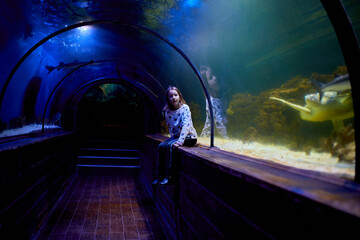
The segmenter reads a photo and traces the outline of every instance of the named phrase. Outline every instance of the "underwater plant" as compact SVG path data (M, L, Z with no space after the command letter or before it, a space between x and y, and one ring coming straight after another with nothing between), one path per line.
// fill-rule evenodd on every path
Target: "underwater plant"
M343 129L342 121L347 118L350 123L353 111L351 94L347 91L336 94L325 93L322 102L319 98L319 94L316 89L311 83L309 78L298 75L277 88L265 91L256 96L246 93L238 93L233 96L230 102L227 110L229 135L234 138L240 139L244 142L250 142L254 141L269 144L277 144L282 145L294 150L299 150L309 153L313 150L321 150L323 140L328 138L332 131L331 126L327 120L335 120L336 129ZM305 121L300 117L298 112L289 107L288 103L297 109L300 109L306 112L315 105L321 112L325 114L324 122L313 122ZM340 75L346 74L346 67L340 66L335 70L333 74L324 74L312 73L311 78L324 83L332 82L335 74ZM334 154L342 159L345 151L345 147L340 147L341 143L338 148L343 150L333 150ZM304 95L308 105L302 106ZM278 101L284 102L287 104L279 104ZM339 110L333 114L333 109ZM342 110L344 113L340 114Z
M8 128L8 124L5 122L1 120L0 121L0 134L2 132Z
M175 9L179 6L178 5L177 1L171 0L150 0L143 3L142 2L143 14L143 24L148 27L152 29L157 29L161 27L162 20L163 21L165 21L170 18L173 17L172 14L171 10Z
M227 109L228 121L228 127L229 137L242 138L245 131L249 126L253 126L253 120L257 115L259 110L258 97L252 95L248 93L236 93L232 98L229 104L229 108Z
M196 129L197 133L200 133L202 128L204 124L204 122L201 111L201 108L199 104L193 102L189 102L188 104L191 110L191 115L194 127Z
M353 107L353 103L348 75L346 72L346 67L341 66L331 75L328 74L322 75L315 73L312 74L310 81L316 89L316 93L304 93L305 102L305 106L300 105L283 99L276 96L271 96L270 99L282 102L283 103L300 112L300 118L306 121L320 122L331 120L336 131L340 131L344 126L343 120L351 118L354 116ZM308 88L309 91L314 89Z
M16 128L20 128L24 126L25 124L25 119L26 121L25 117L21 116L18 117L14 118L13 117L10 121L9 126L10 129Z
M331 152L332 156L334 156L338 157L339 161L348 162L354 162L355 160L355 131L352 125L353 124L350 124L343 128L339 131L332 131L331 136L327 139L326 140L324 146L324 150L329 151Z
M169 131L165 120L162 120L160 123L160 133L166 135L170 134L169 133Z

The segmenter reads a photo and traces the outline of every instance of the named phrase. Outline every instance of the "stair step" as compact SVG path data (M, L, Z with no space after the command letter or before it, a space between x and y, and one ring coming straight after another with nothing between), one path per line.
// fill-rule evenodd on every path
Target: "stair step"
M135 157L139 155L139 150L133 149L127 149L109 148L80 148L79 155L83 155L102 156L125 156L129 157L131 156Z
M140 171L140 166L129 166L109 165L98 165L82 164L78 164L76 168L77 174L84 175L130 175L132 176L139 175Z
M77 159L77 173L82 174L113 174L117 175L122 174L138 175L140 171L140 157L139 157L141 146L139 142L132 139L85 139L81 141Z
M78 164L91 165L115 165L124 166L139 165L140 158L138 157L124 157L104 156L78 156Z
M100 168L140 168L140 166L136 166L122 165L96 165L82 164L78 164L77 167L83 167Z
M80 145L85 148L98 148L111 149L109 148L117 149L115 148L121 149L125 148L130 149L139 149L140 145L139 142L133 141L125 141L107 140L82 140Z
M78 156L78 158L83 159L112 159L116 160L123 159L127 159L131 160L129 159L137 160L140 158L138 157L127 157L111 156Z
M139 152L139 150L133 149L122 149L114 148L116 149L106 148L80 148L80 150L89 151L110 151L125 152Z

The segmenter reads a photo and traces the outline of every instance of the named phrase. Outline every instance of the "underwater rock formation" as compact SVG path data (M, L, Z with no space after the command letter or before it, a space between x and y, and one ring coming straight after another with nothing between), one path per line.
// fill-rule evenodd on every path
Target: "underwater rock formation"
M271 96L270 99L279 101L299 111L301 119L314 122L319 122L331 120L336 131L338 131L344 127L343 120L353 117L353 104L350 86L346 85L347 89L339 89L339 91L326 91L318 89L318 85L316 90L311 85L309 88L309 82L299 81L299 87L308 91L302 92L306 103L304 107L295 103L290 100L285 100L277 96ZM345 81L339 82L340 76L347 76L347 67L341 66L335 70L333 74L327 74L321 75L317 73L313 73L310 78L311 82L315 82L323 86L330 85L326 83L330 83L332 87L337 87L333 89L338 89L339 84L345 83ZM280 88L288 89L287 92L300 92L292 90L298 90L296 85L291 88L287 88L287 85L294 83L294 78ZM348 78L346 78L346 83L348 83ZM292 93L290 97L294 97ZM309 93L311 92L317 92L315 93Z
M316 93L317 90L311 85L309 78L299 75L289 80L278 88L265 91L256 96L246 93L238 93L233 96L230 102L227 110L228 118L228 128L230 137L236 138L246 142L256 141L268 144L277 144L285 146L291 149L304 151L308 153L315 149L320 150L324 139L328 138L332 130L330 121L315 123L305 121L300 118L298 113L284 104L280 104L276 101L269 99L273 97L286 100L301 106L304 101L304 96ZM324 83L331 82L334 78L334 74L341 75L346 74L346 67L342 66L335 70L333 74L324 74L312 73L311 78ZM351 159L351 154L348 146L342 145L340 140L337 140L336 148L332 152L341 159ZM351 94L346 97L351 98Z
M26 121L25 117L21 116L18 117L14 118L13 117L10 121L9 126L10 129L16 128L20 128L24 126L25 124L25 119Z
M199 104L193 102L189 102L188 104L190 108L191 112L191 115L194 127L199 135L199 133L200 133L204 123L203 117L201 112L201 108Z
M260 137L258 132L256 128L252 127L250 127L246 129L244 133L243 142L246 143L250 143L256 141Z
M339 161L350 162L354 162L355 160L355 131L352 125L350 123L348 126L344 128L339 131L333 131L330 137L326 140L325 145L325 150L330 151L332 155L338 157Z
M0 120L0 133L3 131L8 128L8 124L7 123Z
M169 131L165 120L162 120L160 123L160 133L165 135L169 134Z
M227 110L228 118L228 131L231 137L242 138L242 135L249 126L253 126L253 121L258 113L260 106L259 107L258 97L252 95L248 93L238 93L233 96L231 101Z

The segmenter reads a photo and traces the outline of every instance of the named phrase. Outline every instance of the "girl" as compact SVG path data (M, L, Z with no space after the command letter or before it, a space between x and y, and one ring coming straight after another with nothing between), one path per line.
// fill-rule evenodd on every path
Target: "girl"
M169 156L169 168L171 168L172 160L172 148L175 147L176 148L183 145L190 147L195 145L197 141L197 134L192 122L190 108L186 103L180 91L174 86L170 86L166 92L166 98L167 104L164 106L163 111L168 129L171 136L170 138L159 144L158 174L158 178L152 182L157 185L159 183L163 185L169 183L169 178L167 173L166 162L166 157Z

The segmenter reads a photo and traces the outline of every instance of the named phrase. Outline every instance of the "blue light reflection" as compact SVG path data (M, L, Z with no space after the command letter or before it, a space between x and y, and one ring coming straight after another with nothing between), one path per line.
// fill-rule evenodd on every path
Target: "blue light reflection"
M199 5L200 1L201 0L187 0L184 2L184 6L187 7L197 7Z

